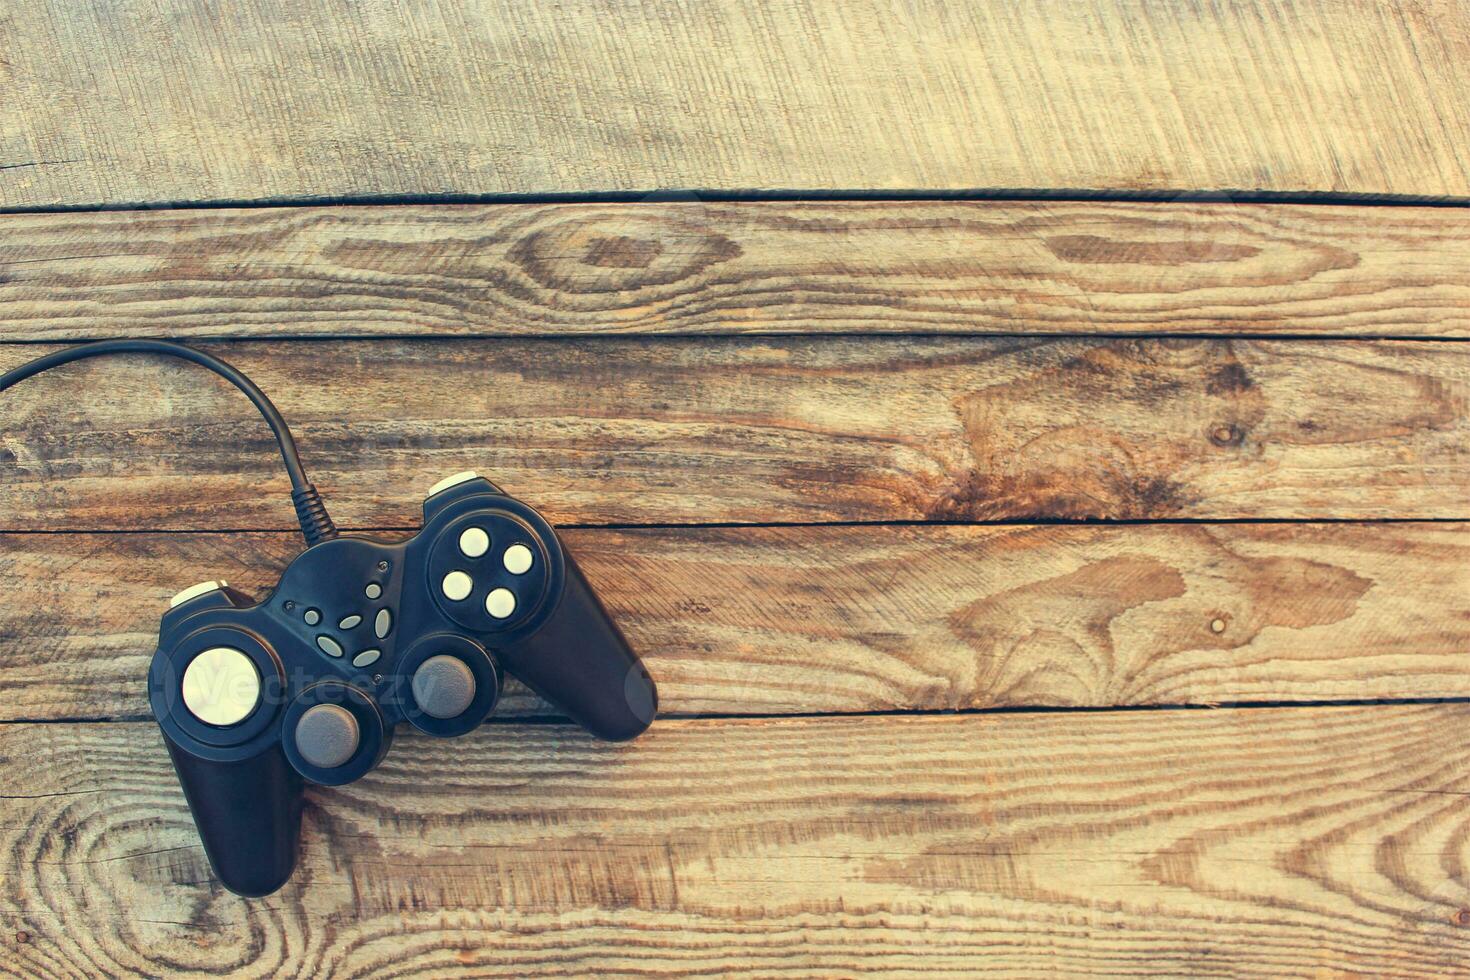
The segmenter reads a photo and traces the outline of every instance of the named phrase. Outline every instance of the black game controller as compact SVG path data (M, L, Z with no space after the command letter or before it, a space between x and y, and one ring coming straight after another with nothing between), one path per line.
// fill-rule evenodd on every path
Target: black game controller
M241 895L266 895L285 883L295 864L303 780L334 786L358 779L381 761L401 720L434 737L458 736L474 730L495 707L505 668L601 739L625 740L644 732L656 714L656 687L543 516L471 472L436 485L424 503L424 527L414 538L395 544L358 537L337 537L309 547L286 568L276 589L259 603L219 582L205 582L177 595L162 621L159 645L148 676L151 703L213 867L223 884Z
M474 730L495 707L506 669L599 738L624 741L645 731L656 713L656 687L547 521L538 512L473 473L460 473L432 487L424 503L424 526L414 537L397 543L338 534L313 486L306 480L289 431L268 399L235 369L207 354L167 342L138 340L97 343L51 354L0 377L0 390L58 364L99 354L142 351L185 358L219 373L251 397L274 431L294 487L292 496L308 547L286 568L276 588L259 602L221 582L203 582L176 595L165 613L148 680L150 701L211 864L223 885L244 896L268 895L288 881L296 862L304 782L338 786L361 777L381 761L401 720L434 737L459 736Z

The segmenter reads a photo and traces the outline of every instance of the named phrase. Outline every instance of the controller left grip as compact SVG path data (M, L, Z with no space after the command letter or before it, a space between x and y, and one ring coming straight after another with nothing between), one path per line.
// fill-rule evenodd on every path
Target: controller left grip
M591 588L570 554L566 554L566 583L559 604L545 624L528 639L508 647L497 648L505 664L513 674L597 737L618 742L636 737L649 727L657 711L657 691L653 680Z
M240 762L217 762L199 758L163 734L206 853L219 880L231 891L246 897L260 897L276 891L289 879L296 863L303 795L301 778L277 745Z

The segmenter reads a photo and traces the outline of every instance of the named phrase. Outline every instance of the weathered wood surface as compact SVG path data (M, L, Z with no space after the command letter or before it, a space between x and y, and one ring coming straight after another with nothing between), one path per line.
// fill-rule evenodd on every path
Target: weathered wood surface
M1269 205L1028 202L907 202L872 203L427 206L155 211L13 215L0 218L0 340L87 339L109 336L574 335L621 333L1158 333L1470 336L1470 211L1453 208L1381 208Z
M587 0L550 5L504 0L312 7L282 0L225 5L199 0L81 5L58 0L17 0L1 24L0 207L459 193L641 191L657 188L812 189L1117 188L1151 190L1227 189L1470 196L1470 20L1460 0L1177 3L1144 0L885 4L870 2L685 2L634 7Z
M606 746L568 726L493 726L452 744L405 734L378 771L344 789L312 791L299 872L281 893L259 901L239 900L214 884L153 725L0 725L0 855L0 954L10 968L47 977L193 969L247 976L433 974L596 975L674 972L830 975L882 970L1301 977L1343 974L1443 976L1462 973L1470 957L1465 795L1470 794L1470 706L1459 705L978 716L668 721L635 745Z
M895 338L697 338L646 344L634 340L263 342L210 345L267 390L294 427L313 476L343 527L417 527L421 493L445 474L472 468L530 499L560 523L793 522L1066 518L1465 518L1470 477L1470 347L1459 343ZM4 529L280 529L294 527L286 483L267 430L238 392L191 365L154 359L85 361L12 388L1 403L0 484ZM0 365L10 367L45 351L36 345L0 346Z
M572 531L566 536L589 577L658 679L664 715L820 713L1034 706L1130 706L1255 701L1469 697L1470 525L1436 524L1062 527L830 527ZM0 536L0 683L0 719L148 718L143 681L169 595L197 581L220 577L254 595L264 594L300 547L296 534L146 534ZM546 714L547 706L513 683L498 713L504 717Z

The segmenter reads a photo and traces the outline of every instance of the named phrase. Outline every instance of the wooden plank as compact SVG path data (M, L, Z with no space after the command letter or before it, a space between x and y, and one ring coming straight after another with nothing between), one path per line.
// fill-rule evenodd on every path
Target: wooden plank
M267 900L243 901L214 886L166 757L152 724L0 726L0 855L0 948L15 971L43 976L195 970L244 976L337 975L418 971L438 975L852 974L879 970L1240 976L1461 975L1470 953L1470 884L1464 872L1470 775L1470 708L1460 705L1091 714L667 722L639 742L609 747L561 726L499 726L451 743L404 735L381 768L353 786L312 791L300 868L292 884Z
M1465 518L1470 477L1470 347L1447 343L867 338L697 338L650 345L631 340L256 342L209 346L244 369L280 406L301 441L309 469L343 527L413 527L423 490L450 472L478 469L564 523L795 522L1065 518ZM184 363L110 360L69 366L5 392L6 424L0 455L5 529L280 529L293 527L285 480L266 429L237 391ZM0 365L8 367L40 354L45 347L0 346Z
M1470 623L1463 610L1470 591L1470 526L1450 524L1316 525L737 528L567 532L569 546L659 681L663 714L768 714L1050 706L1170 705L1227 702L1470 697ZM0 576L7 583L0 616L0 719L148 718L143 682L169 595L196 581L220 576L253 595L264 594L300 547L295 534L144 534L111 535L6 535L0 538ZM506 718L552 710L512 684L498 713Z
M724 0L612 10L596 0L540 5L517 0L354 5L305 11L289 0L221 5L195 0L80 5L59 0L17 0L5 23L4 102L0 107L0 207L389 195L642 191L658 188L773 189L1225 189L1470 196L1470 20L1460 0L1389 4L1368 0L1167 4L1138 0L887 4Z
M37 214L0 217L0 339L33 340L139 336L517 335L811 333L1158 333L1470 336L1469 210L1449 208L1382 208L1270 205L1037 202L687 203L662 204L346 207Z

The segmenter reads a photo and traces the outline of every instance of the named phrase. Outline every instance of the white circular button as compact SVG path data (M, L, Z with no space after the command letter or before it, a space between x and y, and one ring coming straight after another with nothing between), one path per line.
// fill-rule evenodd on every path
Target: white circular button
M244 720L254 711L260 700L261 678L255 665L247 655L235 648L217 647L203 651L192 659L185 670L182 682L182 696L186 707L195 717L207 724L223 727L235 725Z
M462 532L459 538L459 548L466 557L473 558L478 558L485 554L489 547L490 541L488 534L482 529L478 527L469 527Z
M498 588L491 591L486 599L485 606L486 610L491 616L501 619L507 618L515 611L516 601L514 594L510 590L503 588Z
M503 556L504 567L513 574L522 575L529 570L533 563L533 553L528 547L522 544L514 544L507 548Z
M473 582L470 576L465 572L456 570L449 573L444 577L442 584L442 591L447 598L453 601L460 601L469 596L473 589Z

